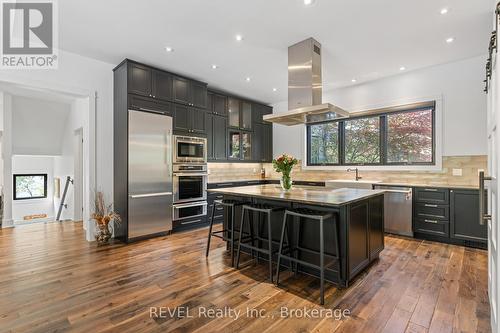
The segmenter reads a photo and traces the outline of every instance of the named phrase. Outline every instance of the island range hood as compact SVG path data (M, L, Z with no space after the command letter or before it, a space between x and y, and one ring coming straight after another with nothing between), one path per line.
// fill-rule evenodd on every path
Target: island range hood
M321 48L321 44L311 37L288 48L288 107L289 111L277 114L264 115L263 120L270 122L290 126L300 124L306 124L350 117L348 112L332 104L322 102Z

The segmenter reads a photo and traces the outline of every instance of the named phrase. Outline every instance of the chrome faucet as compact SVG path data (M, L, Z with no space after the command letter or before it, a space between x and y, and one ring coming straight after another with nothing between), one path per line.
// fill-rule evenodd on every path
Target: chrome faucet
M354 168L354 169L349 168L348 167L347 172L355 172L355 181L359 181L361 179L363 178L360 176L359 177L359 172L358 168Z

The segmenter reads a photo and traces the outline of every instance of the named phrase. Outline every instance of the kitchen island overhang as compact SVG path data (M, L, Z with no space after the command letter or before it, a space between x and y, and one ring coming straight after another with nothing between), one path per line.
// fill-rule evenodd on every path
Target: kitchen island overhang
M278 184L261 185L214 189L209 189L208 192L223 194L224 200L239 200L255 204L263 204L288 209L305 208L317 211L332 213L338 224L340 256L340 264L329 267L325 273L325 279L342 287L347 287L350 281L379 257L379 253L384 249L384 191L344 188L336 190L303 186L296 186L288 191L283 191ZM299 223L294 220L289 231L290 242L297 245L300 238L300 247L308 249L312 251L301 251L297 254L302 260L314 263L318 262L317 255L311 254L318 250L319 238L319 229L315 223ZM333 241L334 225L333 220L325 221L324 234L325 254L333 256L335 252L335 245ZM272 227L273 249L279 245L279 237L283 222L283 211L279 211L272 219ZM238 228L241 217L241 209L237 209L235 213L235 235L239 232ZM318 272L302 265L298 271L317 276ZM251 221L257 222L256 230L266 232L258 226L262 221L255 215ZM225 229L228 223L228 215L226 211L224 219ZM264 256L258 260L268 260ZM277 261L274 255L272 261Z

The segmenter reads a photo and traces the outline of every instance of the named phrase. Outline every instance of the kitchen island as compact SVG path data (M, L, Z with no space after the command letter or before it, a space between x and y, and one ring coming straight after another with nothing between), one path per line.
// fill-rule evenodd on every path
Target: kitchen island
M295 186L288 192L282 190L278 184L212 189L208 192L222 194L225 200L240 200L257 204L265 203L274 207L293 208L303 208L332 213L338 224L339 232L340 264L331 266L325 273L325 279L342 287L347 287L353 278L378 258L379 254L384 248L384 191L342 188L336 190L306 186ZM296 244L300 232L300 246L315 251L319 251L319 229L316 223L302 223L299 231L296 223L291 223L289 233L292 244ZM325 221L324 233L325 253L331 255L335 255L334 232L334 219ZM273 246L277 249L283 216L283 211L274 216L272 222L272 230ZM318 256L309 251L299 251L299 259L317 264ZM235 229L237 235L242 210L237 210L235 214ZM310 274L317 275L315 271L307 267L299 267L299 271ZM228 214L225 214L224 223L227 227ZM259 220L255 216L254 223ZM277 260L275 255L272 260Z

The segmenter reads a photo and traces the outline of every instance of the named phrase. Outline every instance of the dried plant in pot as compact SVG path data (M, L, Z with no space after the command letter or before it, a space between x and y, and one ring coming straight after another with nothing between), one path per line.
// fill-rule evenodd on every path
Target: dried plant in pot
M95 238L99 246L108 244L113 232L111 222L115 225L121 223L121 217L117 213L112 210L112 205L106 205L105 203L104 196L102 192L96 192L94 200L94 211L92 214L92 219L94 219L96 225Z

